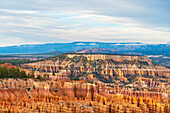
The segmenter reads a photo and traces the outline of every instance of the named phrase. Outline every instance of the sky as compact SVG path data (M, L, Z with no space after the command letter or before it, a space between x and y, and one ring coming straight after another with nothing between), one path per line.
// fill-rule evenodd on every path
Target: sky
M58 43L64 43L78 41L84 41L107 42L133 42L156 43L165 43L170 42L170 0L0 0L0 46L6 46L26 44Z

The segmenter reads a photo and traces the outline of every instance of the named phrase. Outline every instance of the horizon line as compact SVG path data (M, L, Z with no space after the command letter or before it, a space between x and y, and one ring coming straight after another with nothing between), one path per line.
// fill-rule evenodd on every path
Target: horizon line
M113 44L115 43L116 44L131 43L135 43L133 44L138 43L140 43L136 45L144 44L142 45L148 45L146 44L150 45L165 44L169 44L170 42L161 42L163 43L159 42L147 42L147 43L144 41L111 41L113 42L105 41L71 41L69 42L51 42L47 43L49 42L45 43L32 43L18 44L14 44L7 46L0 46L1 47L9 47L16 46L20 47L18 46L31 45L36 45L51 44L58 44L62 43L60 44L73 43L107 43L110 44L108 43Z

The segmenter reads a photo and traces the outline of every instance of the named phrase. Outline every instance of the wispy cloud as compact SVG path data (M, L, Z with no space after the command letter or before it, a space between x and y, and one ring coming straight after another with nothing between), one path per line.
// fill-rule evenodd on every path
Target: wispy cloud
M26 11L22 10L8 9L0 9L0 12L10 13L19 14L34 14L39 12L37 11Z
M2 46L18 44L33 43L65 42L74 41L122 41L134 41L159 42L164 43L169 41L170 35L170 18L169 13L170 7L166 4L170 4L168 1L166 3L161 0L149 0L151 1L145 0L140 1L132 0L94 0L88 2L84 0L61 0L63 1L55 0L43 0L39 1L31 0L9 0L7 1L3 0L0 5L0 38L1 40L0 45Z

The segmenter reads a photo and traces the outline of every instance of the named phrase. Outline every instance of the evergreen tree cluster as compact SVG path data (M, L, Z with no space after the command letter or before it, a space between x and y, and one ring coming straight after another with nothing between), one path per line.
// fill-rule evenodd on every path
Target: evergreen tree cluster
M31 75L28 75L24 72L26 71L20 70L18 69L20 68L16 68L12 67L8 69L8 68L4 66L0 66L0 78L34 78L34 73L31 73Z

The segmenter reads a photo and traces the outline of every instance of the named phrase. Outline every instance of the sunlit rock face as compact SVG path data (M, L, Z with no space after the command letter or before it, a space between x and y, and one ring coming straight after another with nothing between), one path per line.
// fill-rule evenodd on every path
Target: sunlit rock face
M96 54L68 54L67 57L72 58L79 56L83 56L87 58L87 60L100 60L113 59L114 61L118 61L121 62L119 61L130 60L128 61L134 60L145 61L150 62L152 61L145 56L135 56L121 55L110 55Z
M32 112L53 113L60 112L64 113L68 112L79 113L144 113L170 113L170 88L169 84L170 76L170 70L164 67L159 65L153 64L151 60L144 56L113 55L101 54L65 54L44 61L22 65L23 68L28 69L33 69L36 75L44 76L44 74L49 75L49 80L45 79L44 81L40 81L37 79L29 79L25 80L19 79L4 79L0 81L0 107L0 112L15 112L13 111L22 112Z
M89 99L93 100L95 96L96 91L95 87L96 89L95 85L93 85L89 83L73 83L68 82L64 83L63 91L64 90L66 94L67 95L70 97L80 99L80 98L83 99L89 98Z
M169 97L167 93L160 92L140 91L134 91L130 89L120 88L119 86L109 87L104 84L94 84L88 83L84 81L75 81L67 82L50 80L42 81L30 79L24 80L20 79L16 80L17 79L3 79L0 85L0 112L4 112L17 113L15 112L24 113L54 113L59 112L63 113L67 112L80 113L92 113L96 112L97 113L101 112L108 113L166 113L170 113L170 108ZM13 81L14 85L11 85L11 81Z

